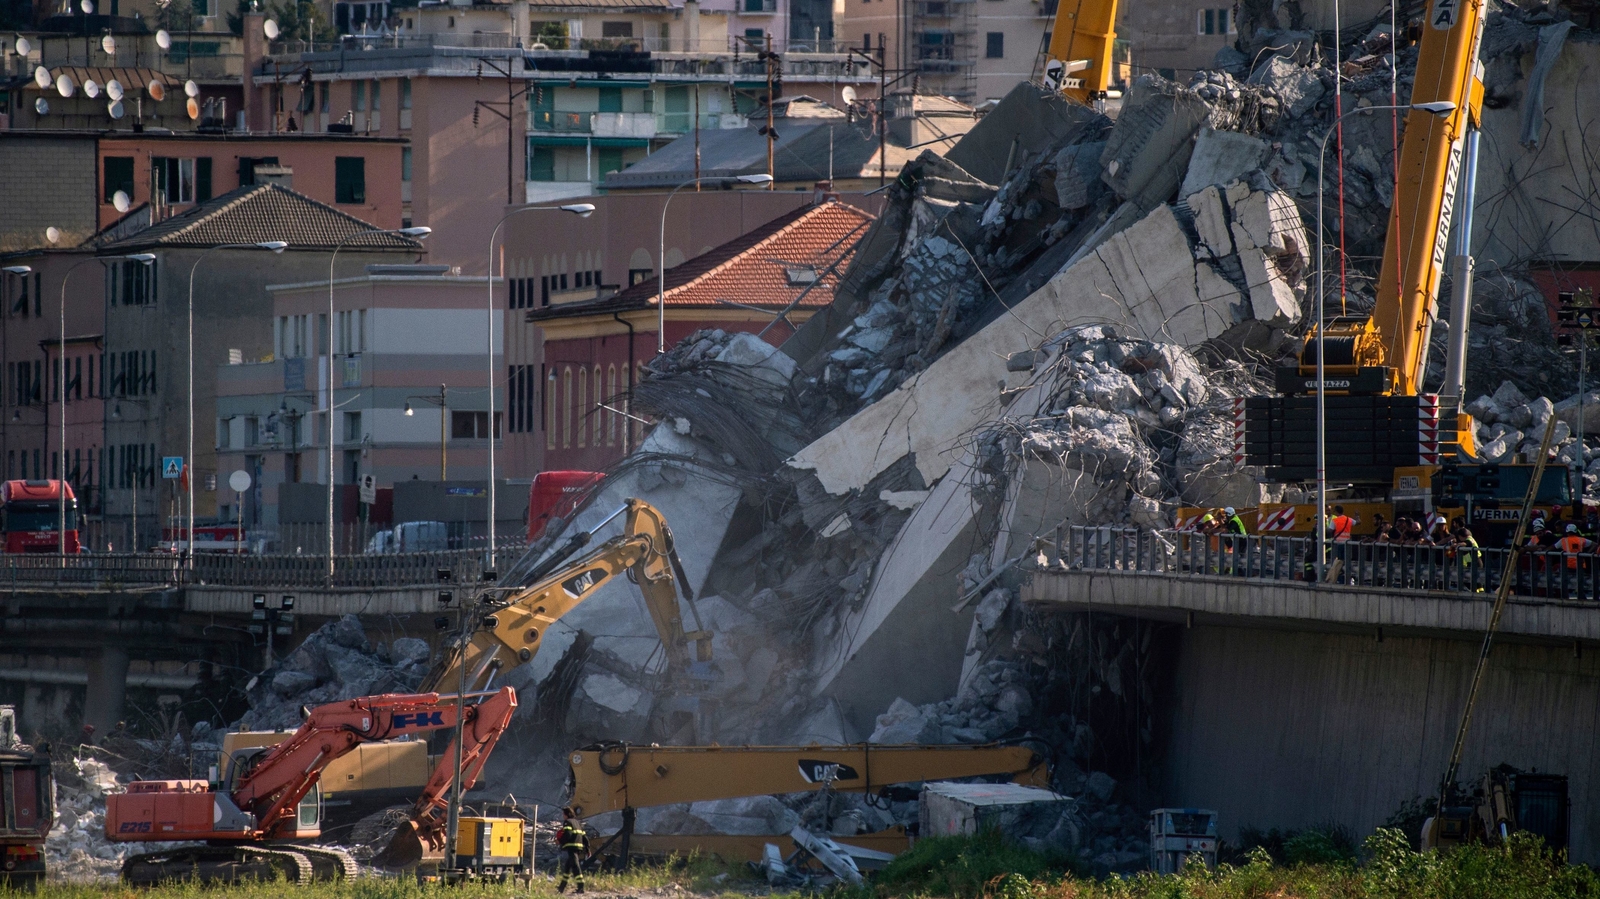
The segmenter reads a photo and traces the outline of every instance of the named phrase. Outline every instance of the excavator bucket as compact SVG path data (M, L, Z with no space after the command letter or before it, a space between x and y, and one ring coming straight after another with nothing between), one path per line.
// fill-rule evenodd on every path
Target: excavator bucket
M414 868L427 861L434 860L429 858L429 848L421 836L415 822L408 820L400 823L385 846L374 854L369 863L376 867L394 870Z

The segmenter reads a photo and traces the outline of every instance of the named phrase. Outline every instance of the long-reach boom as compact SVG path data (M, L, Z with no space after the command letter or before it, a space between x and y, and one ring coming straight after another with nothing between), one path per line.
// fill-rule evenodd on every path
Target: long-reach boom
M589 531L580 532L530 574L532 585L484 608L484 625L470 630L470 641L457 643L445 651L423 682L423 689L457 689L465 672L467 692L486 689L500 672L533 659L549 627L615 577L625 573L638 585L665 651L669 669L682 671L693 663L711 661L711 634L700 627L686 632L678 601L679 589L693 612L693 593L676 553L671 530L661 512L640 499L628 498L624 506ZM619 514L624 516L623 533L574 561L567 561L593 538L594 533Z

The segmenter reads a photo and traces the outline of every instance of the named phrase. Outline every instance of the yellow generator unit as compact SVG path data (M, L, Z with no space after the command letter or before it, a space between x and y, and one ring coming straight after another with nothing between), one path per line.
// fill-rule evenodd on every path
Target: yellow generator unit
M456 853L457 870L470 876L501 876L531 873L530 851L533 842L526 834L526 823L522 818L508 817L463 817L459 819Z

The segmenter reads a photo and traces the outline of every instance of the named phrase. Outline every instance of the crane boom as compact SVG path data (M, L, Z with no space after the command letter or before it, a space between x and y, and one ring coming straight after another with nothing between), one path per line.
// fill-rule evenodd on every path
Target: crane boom
M423 689L455 689L465 673L467 692L485 689L500 672L532 659L551 626L617 576L626 573L638 585L666 653L670 670L686 670L692 663L711 661L711 634L703 629L686 630L678 603L679 589L692 605L693 593L677 559L672 532L661 512L642 500L629 497L618 513L624 516L623 533L572 562L564 560L591 540L594 531L582 532L568 541L567 547L541 566L535 583L491 605L493 624L470 629L471 640L445 651L423 682Z
M1071 99L1086 105L1104 99L1111 79L1117 0L1057 0L1057 7L1044 69L1046 85Z
M1397 168L1398 184L1372 315L1365 319L1349 319L1328 324L1326 369L1331 376L1352 377L1371 372L1381 392L1404 396L1418 395L1426 368L1432 324L1437 315L1438 288L1447 260L1447 239L1468 131L1477 126L1483 93L1477 58L1487 8L1485 0L1429 0L1411 99L1412 106L1437 102L1453 104L1451 111L1441 116L1415 108L1409 110ZM1315 355L1310 338L1299 369L1302 376L1315 368Z

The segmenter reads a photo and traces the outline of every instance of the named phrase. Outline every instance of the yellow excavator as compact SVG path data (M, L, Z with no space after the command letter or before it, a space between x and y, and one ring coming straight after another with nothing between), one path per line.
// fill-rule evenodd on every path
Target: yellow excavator
M614 865L624 865L633 850L650 855L688 854L695 851L731 860L758 861L766 844L785 845L792 839L789 834L749 835L654 835L633 833L636 809L663 805L826 790L863 794L880 801L917 798L897 785L980 776L1004 776L1014 783L1048 789L1051 774L1045 757L1023 745L879 745L875 744L787 746L640 746L614 743L586 747L569 753L569 806L581 819L620 810L623 824L594 854L594 859L609 855ZM892 855L909 848L909 835L899 826L875 833L831 837L835 842Z
M685 673L712 660L711 634L699 625L692 590L676 550L672 531L660 511L640 499L628 498L624 505L591 529L577 533L524 578L533 585L481 605L470 640L458 641L445 649L424 680L420 690L463 688L469 692L485 691L500 673L535 657L549 627L618 575L625 574L638 585L665 651L669 672ZM573 561L573 556L591 541L595 533L619 516L623 516L623 533ZM679 591L696 621L696 629L686 632L679 604Z

